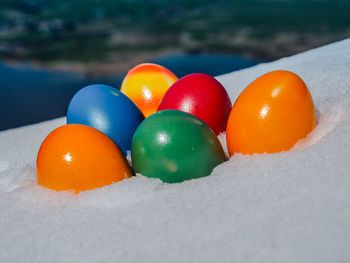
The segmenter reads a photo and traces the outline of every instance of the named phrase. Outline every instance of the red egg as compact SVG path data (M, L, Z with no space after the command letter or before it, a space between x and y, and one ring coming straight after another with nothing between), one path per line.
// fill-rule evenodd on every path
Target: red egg
M228 118L232 106L231 101L224 87L214 78L208 75L200 73L192 73L180 79L171 86L163 98L158 108L158 111L170 109L183 111L193 115L205 122L217 135L225 131Z

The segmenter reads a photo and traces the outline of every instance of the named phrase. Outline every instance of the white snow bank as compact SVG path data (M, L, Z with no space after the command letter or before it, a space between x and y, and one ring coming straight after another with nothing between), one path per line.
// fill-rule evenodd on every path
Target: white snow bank
M37 185L35 177L35 162L37 151L44 137L52 130L65 122L64 118L0 133L0 262L206 262L350 262L350 256L350 156L350 39L288 58L218 77L228 91L233 101L244 88L257 77L269 71L279 69L291 70L303 78L311 91L318 113L318 125L314 132L303 142L298 144L292 151L275 154L247 156L235 155L227 162L215 168L211 176L178 184L164 184L157 180L139 176L99 189L76 195L51 191Z

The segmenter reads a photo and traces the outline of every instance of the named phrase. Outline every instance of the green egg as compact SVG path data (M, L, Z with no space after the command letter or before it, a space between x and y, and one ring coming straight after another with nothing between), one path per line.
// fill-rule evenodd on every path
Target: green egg
M187 113L175 110L163 110L155 113L144 120L137 129L134 135L132 143L132 160L134 171L148 177L158 178L167 183L175 183L206 176L210 174L214 167L225 161L225 155L221 145L216 135L204 122L193 116Z

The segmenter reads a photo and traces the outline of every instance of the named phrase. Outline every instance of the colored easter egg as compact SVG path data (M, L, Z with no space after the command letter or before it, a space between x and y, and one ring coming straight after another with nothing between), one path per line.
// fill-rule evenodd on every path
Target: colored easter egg
M70 103L67 112L67 124L82 124L90 126L99 130L111 138L120 148L125 153L132 148L131 147L132 138L135 131L138 126L144 118L144 116L138 108L130 99L117 89L107 85L96 84L94 85L90 85L80 90L75 94Z
M176 183L195 178L206 176L210 174L214 167L225 161L225 155L216 135L206 124L197 118L184 112L173 110L165 110L153 114L142 122L135 133L132 144L132 159L133 167L136 173L140 173L144 176L158 178L167 183Z
M123 153L112 140L101 132L91 127L77 124L72 124L59 127L50 133L43 142L39 150L36 163L38 184L53 190L59 191L66 190L72 190L77 193L111 184L120 181L133 175L132 171Z
M121 87L121 91L129 97L140 109L146 117L156 112L160 102L166 92L169 88L178 78L169 70L159 65L150 63L143 63L131 69L128 73L124 79Z
M281 70L268 73L260 77L254 81L240 94L232 108L228 121L226 137L228 149L231 155L235 153L251 154L258 153L272 153L286 151L290 149L301 139L306 137L314 128L316 124L316 116L313 101L310 92L302 79L297 75L288 71Z
M172 85L165 95L158 108L158 110L173 109L183 111L192 114L206 123L217 135L226 131L227 120L232 106L231 101L224 87L214 78L206 74L198 73L190 74L180 79Z

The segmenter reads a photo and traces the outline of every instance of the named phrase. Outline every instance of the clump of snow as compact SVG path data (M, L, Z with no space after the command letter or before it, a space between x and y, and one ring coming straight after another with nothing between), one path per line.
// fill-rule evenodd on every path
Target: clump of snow
M288 58L218 77L227 90L233 101L248 84L261 75L272 70L283 69L293 71L303 78L311 91L318 113L318 123L315 131L290 151L275 154L247 155L236 154L228 161L216 167L210 176L177 184L166 184L158 180L137 176L109 186L75 195L69 192L57 192L46 189L36 184L35 165L36 155L42 141L49 132L65 122L64 118L0 133L0 262L186 262L349 262L350 222L350 166L349 162L350 148L350 73L350 39ZM224 134L218 137L224 142Z
M335 129L346 117L345 112L345 106L342 102L337 99L329 99L325 101L318 104L318 108L317 115L317 125L315 129L309 134L307 138L298 142L294 147L294 149L298 149L311 146L316 143L322 139Z

